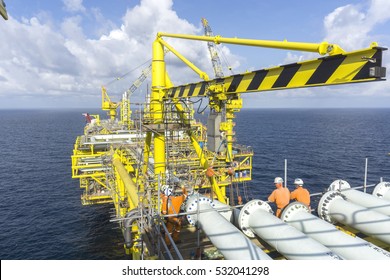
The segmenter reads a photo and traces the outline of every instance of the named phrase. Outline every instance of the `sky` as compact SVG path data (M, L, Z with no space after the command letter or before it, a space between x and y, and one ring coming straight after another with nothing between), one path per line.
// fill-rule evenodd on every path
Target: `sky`
M368 47L373 40L383 47L390 47L390 0L331 0L314 2L310 0L263 0L196 0L93 0L6 0L9 21L0 20L0 109L19 108L100 108L100 87L105 84L113 101L118 101L122 94L151 62L152 44L158 32L204 35L200 18L206 17L214 34L229 37L310 42L317 43L323 41L339 44L343 49L349 51ZM252 93L243 94L245 108L390 107L390 83L386 81L373 83ZM313 54L298 52L221 44L218 48L225 76L313 58ZM212 77L213 72L206 43L166 38L172 46ZM166 59L168 72L175 85L199 81L199 77L172 55L167 55ZM150 85L150 76L131 98L135 102L142 101ZM390 69L389 52L384 52L384 66Z

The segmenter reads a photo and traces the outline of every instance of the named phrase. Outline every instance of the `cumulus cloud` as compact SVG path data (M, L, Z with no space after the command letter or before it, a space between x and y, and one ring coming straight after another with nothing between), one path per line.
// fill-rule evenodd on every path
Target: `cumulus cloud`
M363 5L347 5L338 8L324 18L324 24L326 35L324 40L338 44L348 51L356 49L369 47L370 43L376 40L376 36L372 34L377 26L390 20L390 15L388 12L390 9L390 1L386 0L372 0ZM349 90L346 88L341 88L340 92L353 96L359 95L364 96L379 96L390 95L389 88L389 81L384 81L386 82L362 84L351 87L360 90ZM383 64L389 69L390 65L390 61L384 56ZM385 44L390 42L379 42Z
M331 13L325 17L324 22L325 31L326 33L325 40L337 43L342 46L346 50L352 50L354 49L368 47L370 42L374 39L370 33L376 26L389 20L390 16L388 12L390 9L390 1L384 0L370 0L368 8L362 5L352 5L352 4L340 7L336 9Z
M60 24L55 25L38 16L19 21L11 16L9 21L0 25L0 32L2 36L2 43L0 47L0 75L2 83L0 90L0 96L73 96L76 103L91 101L98 105L99 86L130 72L123 81L111 84L109 90L118 93L123 92L141 73L142 68L129 72L141 65L146 68L151 59L152 49L152 44L157 32L162 31L173 33L202 34L201 28L179 17L173 9L173 0L141 0L139 4L125 11L119 27L112 25L107 30L107 21L103 20L100 12L97 8L86 9L81 1L63 0L64 6L70 12L84 12L63 18ZM212 76L211 64L208 55L206 43L166 38L168 42L189 59ZM200 79L170 53L166 58L172 80L178 84ZM84 14L95 17L97 23L103 27L99 30L102 34L96 38L91 38L83 28ZM224 54L232 61L237 61L236 57L230 53L228 48L222 47Z
M64 8L66 11L73 12L85 12L86 10L86 9L83 5L83 0L63 0Z
M180 17L173 8L173 0L141 0L138 5L124 11L122 19L116 24L107 19L98 8L86 8L81 0L63 0L64 9L71 13L56 23L49 14L40 14L34 17L17 20L10 15L10 19L0 25L1 40L0 49L0 95L3 101L10 97L18 97L30 96L46 98L53 96L70 96L75 103L85 102L79 106L92 105L99 106L99 89L102 84L109 85L109 92L121 93L138 77L142 69L148 66L152 51L152 43L158 31L174 33L202 34L201 23L193 24ZM364 5L349 5L337 8L324 18L324 40L340 44L345 50L366 47L374 38L373 29L389 20L390 1L382 0L373 0ZM165 40L212 77L213 73L206 43L167 38ZM168 71L174 83L179 84L196 81L200 78L190 70L172 54L168 54L166 58ZM365 94L386 95L389 82L359 86L360 90L353 90ZM231 53L229 48L224 45L219 48L234 69L239 68L242 58ZM289 63L309 58L303 54L289 53L283 63ZM93 37L85 28L86 18L94 20L97 32ZM289 95L292 91L286 91L277 95L277 98L284 98ZM305 96L311 96L311 92L317 89L307 89L301 93ZM125 72L129 74L115 83L108 84L117 77L122 77ZM63 106L75 105L67 103ZM390 62L385 61L388 67Z
M340 45L344 50L349 51L366 48L377 38L378 34L373 35L376 27L390 20L390 15L388 12L390 9L390 1L386 0L371 0L361 4L355 5L351 4L337 8L325 17L323 22L324 26L325 36L322 40ZM277 94L278 97L283 98L299 97L303 96L307 98L320 95L331 96L335 94L340 97L345 96L349 96L352 104L354 96L390 96L389 90L390 84L389 80L384 82L350 85L314 88L305 89L301 95L300 90L288 90ZM305 53L300 54L288 52L284 62L286 64L299 61L312 59L318 57L318 55ZM383 64L389 70L390 63L385 54ZM382 44L389 43L386 39Z
M390 13L387 12L390 10L390 1L386 0L370 0L365 2L365 5L361 4L351 4L336 8L336 9L324 17L324 31L325 35L322 40L340 45L344 50L349 51L369 47L370 43L374 41L379 34L372 34L377 26L390 20ZM284 62L288 63L318 57L318 55L307 53L298 54L289 52Z
M6 79L0 90L0 95L15 94L25 94L49 92L57 88L57 83L67 77L75 76L74 68L78 63L77 59L71 54L63 44L65 38L46 25L42 24L36 17L29 20L23 20L22 24L11 17L7 23L1 31L3 40L2 41L0 55L0 75Z

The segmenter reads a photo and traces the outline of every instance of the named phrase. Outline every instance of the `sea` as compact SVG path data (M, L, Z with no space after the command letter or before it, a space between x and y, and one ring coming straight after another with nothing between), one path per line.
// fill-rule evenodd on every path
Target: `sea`
M0 110L0 259L76 260L85 259L126 259L123 249L123 238L117 223L110 222L113 212L111 205L81 206L79 182L71 179L71 156L75 138L83 133L85 122L82 109L46 109L44 110ZM294 178L302 178L311 193L322 192L336 179L346 180L354 187L363 185L366 159L368 160L367 184L377 184L381 179L390 181L390 109L247 109L238 113L235 122L236 138L238 143L252 147L255 153L253 161L253 181L247 185L251 197L266 200L274 188L273 179L277 176L284 177L285 160L287 159L288 186L291 190ZM88 113L99 113L99 110L89 110Z

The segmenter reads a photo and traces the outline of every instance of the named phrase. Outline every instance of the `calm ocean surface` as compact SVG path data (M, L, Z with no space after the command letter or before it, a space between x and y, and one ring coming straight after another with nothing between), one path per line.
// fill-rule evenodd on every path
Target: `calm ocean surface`
M0 110L0 240L0 259L124 259L121 233L115 224L109 222L112 212L109 206L98 206L82 207L80 201L81 191L78 187L78 180L71 180L71 156L75 137L82 133L84 125L83 110ZM369 160L368 184L377 183L381 176L390 181L390 109L263 109L261 110L244 110L237 115L236 124L236 136L239 143L252 146L255 152L252 188L252 193L256 198L265 199L274 188L272 183L275 176L284 176L284 159L288 158L288 181L290 186L295 177L301 177L311 192L322 192L334 179L345 179L353 186L363 185L365 157Z

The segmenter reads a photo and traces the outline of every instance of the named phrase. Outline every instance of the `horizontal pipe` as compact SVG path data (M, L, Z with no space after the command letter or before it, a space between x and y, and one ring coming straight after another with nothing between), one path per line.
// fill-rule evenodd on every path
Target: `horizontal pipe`
M211 199L195 194L188 198L186 205L186 212L199 211L203 211L207 210L207 212L189 215L187 217L188 221L193 225L197 224L202 229L213 244L224 257L228 260L271 260L271 258L258 247L238 229L215 210L213 211L215 205Z
M341 180L337 180L332 183L328 189L328 191L340 191L346 199L346 200L358 205L362 206L368 209L381 213L385 215L390 216L390 201L384 200L370 194L359 191L352 189L350 185L347 181Z
M356 236L349 235L339 230L333 225L311 214L309 208L305 205L299 202L293 202L284 209L281 215L281 220L292 226L315 240L316 240L343 258L349 260L390 260L390 253Z
M390 217L380 213L355 204L346 200L342 193L335 191L329 191L322 196L318 205L318 216L325 220L333 223L338 222L342 224L347 225L388 244L390 244Z
M272 211L270 207L267 203L260 200L252 200L246 204L240 212L239 221L239 226L247 236L251 237L255 234L265 241L288 259L295 260L327 260L342 259L337 255L335 254L323 245L304 234L293 227L287 224L272 214Z
M177 38L182 39L202 41L213 42L216 44L224 43L251 46L259 47L280 49L302 51L313 52L318 53L322 55L329 54L331 55L345 53L345 51L339 46L335 44L330 44L327 42L316 43L296 42L289 42L286 40L282 41L266 40L249 39L235 38L226 38L219 36L207 36L191 35L183 34L161 33L156 34L158 38L165 37Z

